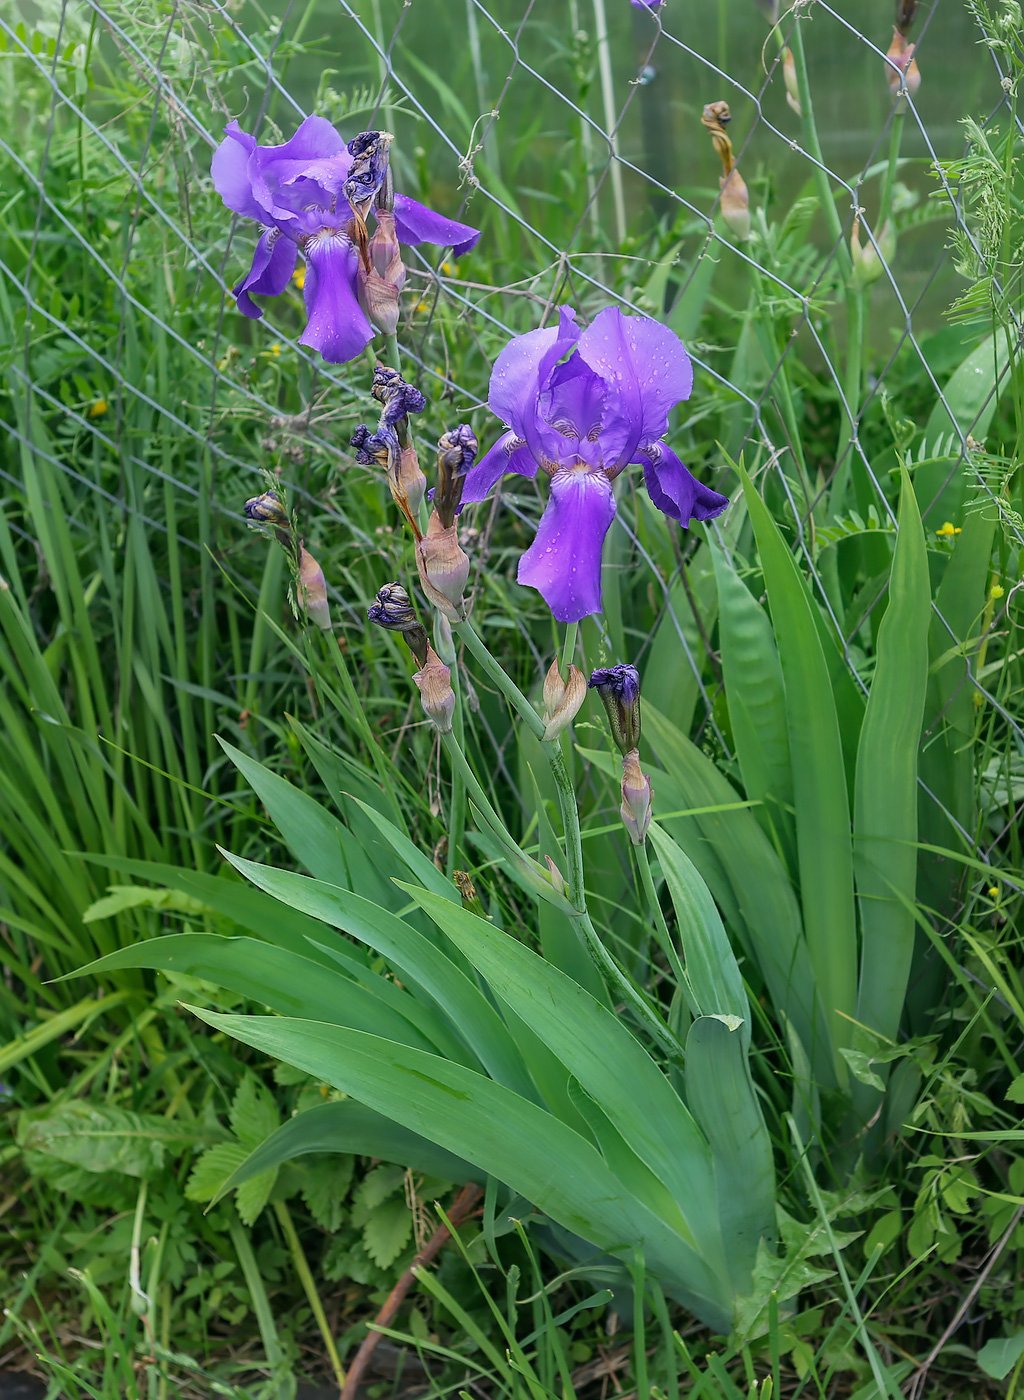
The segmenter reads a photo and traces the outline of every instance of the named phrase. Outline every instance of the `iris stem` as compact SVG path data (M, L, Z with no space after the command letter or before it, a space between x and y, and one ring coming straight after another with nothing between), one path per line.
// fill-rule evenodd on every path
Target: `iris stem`
M456 624L469 649L512 706L520 715L537 738L543 735L545 724L529 700L511 679L493 656L471 622L467 620Z
M645 842L641 845L633 846L644 897L652 913L655 934L689 1003L692 1013L696 1016L701 1014L695 999L687 973L668 928L655 887Z
M574 910L569 916L574 930L614 996L627 1007L665 1053L677 1061L682 1058L682 1048L670 1029L661 1019L635 984L619 966L596 932L586 906L581 833L576 797L560 747L555 741L541 745L554 779L563 827L567 873L567 893ZM530 703L493 656L469 621L457 624L469 648L488 674L539 739L543 733L545 725ZM444 740L455 762L465 766L469 791L476 801L483 797L482 811L497 823L500 831L504 830L451 735L445 735ZM519 848L506 832L504 837L515 850Z
M447 751L454 771L460 775L469 793L485 819L502 842L516 849L517 845L494 808L473 771L453 731L440 735L443 744Z
M560 669L563 680L567 679L570 666L574 660L577 644L579 622L572 622L567 625L561 656Z
M622 172L618 157L617 126L611 53L604 0L593 0L595 23L595 41L598 59L607 142L609 147L609 169L613 200L617 241L620 246L625 242L627 230Z
M384 353L382 358L384 363L401 373L402 362L400 349L396 333L385 335Z
M592 960L615 997L631 1010L639 1024L647 1030L651 1037L670 1058L678 1062L683 1061L683 1048L669 1027L664 1023L629 977L624 973L602 942L593 925L588 912L584 911L570 916L571 921Z
M435 648L441 661L450 669L452 686L455 697L455 708L453 716L453 733L460 752L464 752L465 744L463 693L457 663L457 658L450 631L446 625L439 625L435 630ZM466 782L461 768L452 767L452 789L449 815L448 850L446 869L449 879L453 874L460 849L464 840L466 809Z
M549 764L556 787L563 826L567 872L568 897L575 911L584 912L586 908L581 832L576 797L558 740L541 745Z

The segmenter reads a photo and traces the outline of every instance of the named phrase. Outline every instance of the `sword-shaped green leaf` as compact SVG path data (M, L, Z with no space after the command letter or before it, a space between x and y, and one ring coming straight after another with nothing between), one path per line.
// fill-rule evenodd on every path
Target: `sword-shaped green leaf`
M857 947L850 806L836 705L812 604L792 554L752 482L740 465L739 470L766 583L784 680L795 802L801 897L805 938L831 1036L833 1052L850 1043L857 988ZM836 1054L835 1066L840 1083L846 1083L845 1066Z
M875 668L858 750L854 810L855 866L862 932L862 952L857 1018L889 1039L895 1039L904 1003L914 947L918 820L918 757L929 667L930 585L925 540L913 484L904 468L899 514L899 526L888 591L888 605L879 626Z

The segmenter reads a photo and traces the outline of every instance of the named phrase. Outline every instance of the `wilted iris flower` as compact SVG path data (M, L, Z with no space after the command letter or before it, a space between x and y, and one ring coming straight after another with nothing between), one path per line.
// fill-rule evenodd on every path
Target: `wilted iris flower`
M601 560L603 543L616 509L612 482L630 464L642 464L647 491L658 510L684 525L720 514L729 499L698 482L661 438L672 407L691 393L692 365L678 337L663 324L605 308L582 333L570 308L562 307L558 326L529 332L511 341L498 357L490 380L489 405L510 429L467 476L462 501L482 501L506 471L533 478L541 466L551 479L551 493L533 543L520 560L517 582L539 589L558 621L572 622L601 610Z
M306 117L290 141L274 146L261 146L232 121L211 163L215 187L229 209L263 226L249 274L233 289L241 312L251 318L263 316L251 294L278 295L288 288L300 247L307 263L303 287L308 320L300 342L320 351L326 360L340 364L356 357L375 334L366 311L373 311L374 285L388 268L375 254L364 221L382 190L387 242L392 234L387 133L361 133L348 146L326 118ZM479 231L438 214L409 197L393 194L393 232L399 242L413 247L424 242L454 249L456 256L471 250L479 239Z

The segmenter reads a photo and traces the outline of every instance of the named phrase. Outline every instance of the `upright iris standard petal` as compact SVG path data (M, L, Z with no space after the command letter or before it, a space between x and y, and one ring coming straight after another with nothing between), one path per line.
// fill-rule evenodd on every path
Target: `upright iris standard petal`
M251 292L267 295L279 295L285 290L293 274L297 257L297 245L274 228L265 230L257 245L250 273L233 289L239 308L243 314L252 319L260 319L264 312L250 297Z
M730 499L700 483L689 471L672 450L663 443L655 442L642 457L645 483L652 502L664 514L686 526L693 519L701 521L713 518L726 509Z
M590 368L602 377L609 388L609 420L605 428L605 466L620 469L633 461L638 447L659 438L667 429L670 409L690 395L693 382L693 367L678 337L670 328L648 318L623 315L616 307L602 310L580 338L579 352ZM608 456L615 451L614 467Z
M557 436L538 412L539 400L556 365L575 345L580 333L575 323L575 312L568 308L561 308L558 326L529 332L511 341L497 357L490 381L489 405L529 447L536 461L554 460L553 455L558 451Z
M441 247L451 247L454 255L460 257L474 248L480 237L480 231L457 221L446 218L408 196L396 193L394 199L394 211L399 241L409 246L417 246L424 242Z
M331 230L326 230L309 239L305 248L307 271L303 287L308 319L300 343L319 350L329 362L344 363L356 357L375 334L358 302L355 286L359 255L344 234Z
M569 467L558 470L552 478L550 496L533 543L520 560L517 581L540 591L558 621L574 622L601 610L601 563L604 540L616 510L612 486L604 472Z
M239 129L236 121L225 128L226 137L214 154L211 166L211 173L215 188L226 206L239 215L263 222L266 210L256 200L253 193L250 159L256 148L255 139Z

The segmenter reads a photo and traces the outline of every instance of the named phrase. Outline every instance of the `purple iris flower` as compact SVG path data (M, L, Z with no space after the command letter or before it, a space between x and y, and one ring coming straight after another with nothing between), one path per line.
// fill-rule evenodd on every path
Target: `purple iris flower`
M298 249L302 248L307 266L303 286L308 322L299 343L318 349L326 360L340 364L356 357L375 333L359 300L360 274L371 271L357 245L357 219L343 191L355 156L361 155L360 136L353 141L354 154L327 119L314 115L305 119L290 140L278 146L261 146L232 121L212 160L212 176L217 190L228 209L263 226L248 275L233 289L241 312L252 319L263 316L251 294L280 295L294 274ZM452 248L457 257L475 247L480 231L439 215L411 198L394 194L395 229L400 242L413 247L424 242Z
M572 622L601 610L601 562L603 543L615 513L614 478L630 464L643 464L646 488L657 509L684 525L719 515L729 499L698 482L661 438L672 406L690 395L693 377L692 365L678 337L668 327L645 317L624 315L617 309L604 309L582 333L571 308L561 307L558 326L529 332L512 340L498 356L490 379L489 405L510 429L467 475L463 502L482 501L506 471L533 478L541 466L551 479L551 492L534 541L519 562L518 583L539 589L558 621Z
M631 3L634 7L651 10L655 10L659 9L665 0L631 0Z

